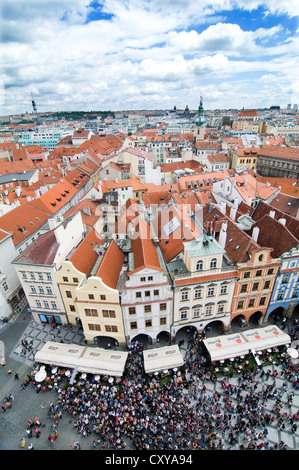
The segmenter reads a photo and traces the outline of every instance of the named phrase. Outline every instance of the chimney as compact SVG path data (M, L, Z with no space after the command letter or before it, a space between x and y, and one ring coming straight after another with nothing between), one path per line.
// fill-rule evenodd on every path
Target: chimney
M257 242L259 234L259 230L260 230L256 225L253 229L252 234L252 239L256 242Z
M53 218L49 218L48 221L49 226L50 230L52 230L56 228L57 224L56 225L56 220Z
M282 218L278 220L281 224L285 226L286 224L286 219L284 218Z
M222 223L222 226L220 232L219 239L219 243L222 248L225 248L226 244L227 232L227 221L226 221Z
M275 215L275 211L270 211L269 216L274 219Z

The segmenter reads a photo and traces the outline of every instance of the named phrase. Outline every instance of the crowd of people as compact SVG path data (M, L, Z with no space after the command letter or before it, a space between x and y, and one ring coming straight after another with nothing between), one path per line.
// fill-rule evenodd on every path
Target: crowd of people
M94 449L171 450L238 449L242 450L285 449L289 447L282 441L269 444L268 438L269 426L295 434L299 417L299 410L292 411L294 389L299 390L299 365L291 361L287 354L282 355L277 366L251 367L237 375L237 380L231 381L229 376L221 372L215 373L204 350L203 336L190 332L184 366L177 372L172 371L166 376L144 374L142 367L143 344L137 342L131 345L128 352L128 358L122 380L110 382L103 377L99 382L89 373L84 380L79 376L75 383L70 384L63 373L55 376L53 386L57 395L56 403L49 403L48 417L51 421L51 432L48 437L51 443L56 443L60 421L66 416L72 417L74 428L78 434L78 441L70 448L80 449L80 439L90 439L91 445ZM291 339L299 339L299 327L295 326L291 331ZM216 381L220 386L216 387Z

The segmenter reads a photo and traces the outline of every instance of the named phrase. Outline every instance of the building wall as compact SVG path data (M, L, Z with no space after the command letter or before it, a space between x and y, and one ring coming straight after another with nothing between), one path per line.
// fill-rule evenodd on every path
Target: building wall
M125 326L126 338L129 343L132 339L140 334L145 334L151 337L154 343L156 342L158 334L162 331L170 332L172 321L172 301L173 297L171 287L163 272L152 269L145 268L129 276L129 278L121 295L122 312Z
M77 319L79 316L79 312L77 311L76 296L76 290L79 285L86 279L86 275L80 272L74 267L72 263L68 261L64 261L61 267L56 273L56 278L57 282L65 309L66 314L68 322L73 325L77 325Z
M101 278L92 275L85 283L76 289L76 310L78 311L87 343L92 343L96 342L96 337L112 338L120 344L125 344L125 335L121 308L119 298L119 294L118 290L110 288L104 284Z

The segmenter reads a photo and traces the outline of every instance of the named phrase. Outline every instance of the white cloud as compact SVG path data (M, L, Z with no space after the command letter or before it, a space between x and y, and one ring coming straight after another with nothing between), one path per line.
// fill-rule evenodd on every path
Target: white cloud
M279 19L268 28L260 23L258 28L242 28L239 24L226 21L222 11L231 11L235 6L246 11L262 6L270 13L280 11L292 15L298 12L297 1L269 0L263 2L256 0L215 0L212 4L207 0L198 1L192 0L105 0L100 6L102 15L95 21L89 21L90 8L88 0L1 0L2 30L2 44L0 48L1 80L5 93L2 106L4 113L31 111L31 89L40 111L68 108L91 106L95 109L101 107L117 109L129 103L139 108L171 105L197 107L199 95L202 89L206 91L213 105L218 108L215 97L222 97L225 103L225 85L229 83L227 95L234 104L234 94L230 89L245 96L244 88L252 89L254 83L261 87L265 86L261 76L279 77L284 86L279 87L279 80L275 83L282 94L293 90L295 102L299 102L296 78L298 74L297 56L298 52L298 36L292 36L284 25L280 24ZM285 34L281 43L276 39L281 32Z

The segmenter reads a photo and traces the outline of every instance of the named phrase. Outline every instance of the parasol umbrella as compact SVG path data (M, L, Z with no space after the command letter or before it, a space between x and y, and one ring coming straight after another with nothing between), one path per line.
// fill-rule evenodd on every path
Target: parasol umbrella
M47 373L46 373L45 369L40 369L35 375L35 379L37 382L41 382L47 377Z
M100 380L100 376L98 375L95 376L95 381L99 381Z
M81 379L86 379L86 375L87 377L86 373L84 373L81 375Z
M112 384L114 380L113 376L112 378L111 376L108 380L109 383Z
M287 352L291 358L296 359L294 358L298 358L298 351L294 348L289 348L288 347Z

